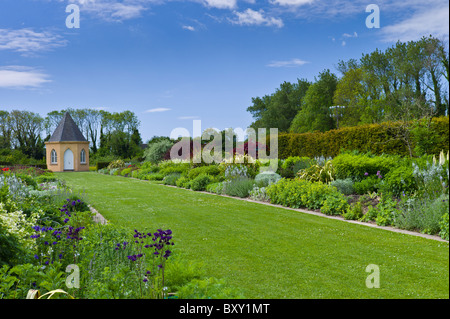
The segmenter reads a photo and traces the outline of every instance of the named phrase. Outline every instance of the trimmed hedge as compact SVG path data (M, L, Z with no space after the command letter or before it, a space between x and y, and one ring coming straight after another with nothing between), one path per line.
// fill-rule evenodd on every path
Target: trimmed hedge
M405 142L395 136L403 130L400 122L387 122L379 124L373 124L342 128L337 130L332 130L325 132L304 133L300 134L292 133L280 133L278 139L278 155L280 159L285 159L291 156L308 157L313 158L317 156L334 157L338 155L341 150L356 150L362 152L370 152L377 155L386 154L390 154L404 156L409 156L409 151ZM433 118L431 122L432 127L428 137L433 140L430 144L434 147L427 150L429 154L438 154L443 149L446 153L449 149L449 116L443 117ZM414 141L414 134L410 130L412 137L412 150L417 145ZM423 139L423 135L417 138ZM414 124L409 126L413 128ZM421 155L415 154L413 150L413 155Z
M104 168L107 168L110 162L97 162L96 167L96 169L97 171Z

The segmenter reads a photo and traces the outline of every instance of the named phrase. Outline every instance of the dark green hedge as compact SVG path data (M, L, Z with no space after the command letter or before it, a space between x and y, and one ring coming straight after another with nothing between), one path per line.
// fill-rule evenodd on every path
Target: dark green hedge
M428 132L422 130L421 135L415 135L414 124L404 125L400 122L389 122L378 124L363 125L324 132L304 133L300 134L290 133L285 133L279 134L278 143L279 159L285 159L291 156L306 156L311 158L317 156L335 157L343 150L347 150L365 152L370 152L377 155L388 154L406 156L410 155L409 149L406 142L398 136L406 136L410 133L410 145L414 156L423 154L417 154L416 144L420 144L422 140L427 140L428 147L427 154L439 154L440 150L449 151L449 116L444 117L433 118Z
M108 167L108 166L110 162L97 162L96 166L96 170L98 170Z

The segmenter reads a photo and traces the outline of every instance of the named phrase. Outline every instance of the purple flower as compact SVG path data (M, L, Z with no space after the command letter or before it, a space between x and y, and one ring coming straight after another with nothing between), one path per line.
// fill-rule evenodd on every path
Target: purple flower
M366 172L365 171L364 176L368 176L369 174L370 173Z

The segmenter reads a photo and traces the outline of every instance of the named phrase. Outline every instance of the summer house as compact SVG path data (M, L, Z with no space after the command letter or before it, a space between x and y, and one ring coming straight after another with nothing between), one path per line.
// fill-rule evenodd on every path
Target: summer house
M78 127L68 112L66 112L56 129L50 138L48 142L45 143L46 147L46 156L47 168L53 172L72 171L89 171L89 143L83 135Z

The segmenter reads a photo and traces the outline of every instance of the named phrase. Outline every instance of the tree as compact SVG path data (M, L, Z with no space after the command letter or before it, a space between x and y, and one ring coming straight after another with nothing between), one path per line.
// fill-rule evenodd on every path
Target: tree
M99 119L100 127L100 146L98 150L100 156L112 155L123 158L130 158L139 155L141 142L140 135L138 131L139 121L136 115L130 111L126 111L118 113L112 113L102 110L99 113L100 121Z
M88 134L87 138L91 143L91 147L93 154L97 153L98 148L97 145L99 129L101 121L101 114L99 110L93 109L86 109L85 111L85 115L86 127Z
M12 145L11 146L12 138L12 128L9 121L9 112L1 110L0 111L0 149L6 149L10 150Z
M334 105L341 106L340 123L339 127L350 126L354 126L359 124L365 108L368 102L368 95L364 87L363 81L364 77L364 71L360 68L353 68L347 70L344 75L337 84L333 99Z
M253 105L246 109L253 115L255 122L252 123L251 127L255 129L262 128L270 129L271 128L278 128L279 132L284 132L288 131L292 121L300 109L301 109L302 101L310 84L307 80L301 80L299 79L297 83L284 82L280 86L273 94L264 96L263 98L252 98Z
M336 75L331 73L329 69L320 72L319 77L308 89L303 99L302 107L295 117L290 127L290 132L300 133L317 131L321 131L323 132L335 128L335 124L330 112L330 107L333 106L333 98L337 85L337 79Z
M13 110L10 114L9 119L12 129L13 145L23 153L29 157L37 159L42 159L44 156L44 142L41 137L41 134L43 130L43 118L37 113L26 111Z

